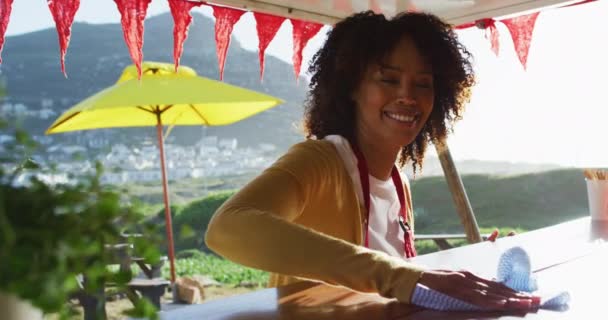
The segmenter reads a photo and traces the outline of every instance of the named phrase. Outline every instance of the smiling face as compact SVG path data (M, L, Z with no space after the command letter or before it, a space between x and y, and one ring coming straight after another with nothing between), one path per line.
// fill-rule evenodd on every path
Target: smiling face
M433 76L431 67L421 54L410 37L405 36L396 46L393 51L378 63L370 64L353 95L356 106L355 122L356 126L356 136L360 143L372 143L398 149L413 142L432 112L434 101Z

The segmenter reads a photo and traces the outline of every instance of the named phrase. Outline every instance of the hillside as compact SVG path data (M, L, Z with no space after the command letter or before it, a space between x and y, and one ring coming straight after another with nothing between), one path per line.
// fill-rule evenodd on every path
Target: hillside
M21 103L31 110L40 110L45 103L52 100L50 108L58 114L46 120L25 118L26 129L35 134L41 134L61 112L90 95L114 83L126 65L131 63L119 23L96 25L76 22L73 26L72 40L66 58L66 68L69 78L65 79L59 68L59 53L55 29L48 29L7 38L2 55L1 76L7 87L6 101L14 104ZM301 117L307 82L303 77L297 85L294 78L292 66L272 56L267 56L264 82L259 81L258 53L242 49L238 41L233 38L228 52L224 82L271 94L283 99L286 103L249 119L230 126L208 128L206 134L224 137L236 137L242 145L256 145L263 142L271 143L285 147L302 138L293 125ZM215 51L214 24L211 19L200 14L193 14L193 22L184 49L182 64L194 68L200 75L218 80L218 65ZM144 60L173 62L173 21L170 13L145 19ZM137 136L139 140L146 136L152 137L155 133L152 127L142 129L96 130L94 134L117 135L113 138L127 139L131 136ZM188 144L201 138L203 128L198 127L177 127L171 134L177 143ZM78 134L64 134L52 137L59 140L72 138L74 143Z
M497 161L465 160L456 161L457 169L460 175L484 174L504 176L528 174L560 169L559 165L547 163L531 163L519 162ZM423 169L414 176L411 166L404 167L405 172L410 178L417 177L423 178L437 176L443 176L444 173L439 160L437 157L427 155L425 158Z
M562 222L577 217L588 215L585 181L581 169L563 169L534 174L502 177L485 175L463 175L463 181L477 220L480 227L505 227L529 229L534 229ZM462 232L462 227L446 183L443 177L432 177L412 181L412 189L416 218L416 231L421 233Z
M516 176L500 177L488 175L464 175L463 180L480 228L486 229L497 227L507 230L515 229L522 230L532 230L556 224L580 217L588 215L586 189L581 169L566 169ZM430 177L412 181L416 234L464 233L459 217L454 207L452 198L443 177ZM236 189L230 188L213 189L213 193L199 198L194 198L173 207L175 228L178 250L205 248L200 237L182 239L182 226L187 225L194 230L206 230L208 222L215 211ZM148 214L154 214L160 224L164 221L161 208L157 205L153 210L148 210ZM162 200L157 196L157 204ZM426 251L432 247L424 246Z

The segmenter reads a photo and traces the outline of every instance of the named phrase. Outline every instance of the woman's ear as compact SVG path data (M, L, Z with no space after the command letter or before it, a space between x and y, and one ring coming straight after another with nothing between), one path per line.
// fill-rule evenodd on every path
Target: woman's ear
M351 92L349 96L353 103L356 104L360 99L361 86L363 81L365 81L366 74L363 74L359 80L360 81L357 81Z

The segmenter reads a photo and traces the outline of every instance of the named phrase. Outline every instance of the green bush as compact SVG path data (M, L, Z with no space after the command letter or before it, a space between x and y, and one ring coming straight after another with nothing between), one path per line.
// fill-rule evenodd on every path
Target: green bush
M202 253L200 250L196 249L189 249L185 250L177 252L175 258L178 259L184 259L191 258L197 256L198 256Z
M212 194L206 197L192 202L185 206L175 217L174 221L175 247L176 251L180 251L188 249L193 249L206 250L203 239L208 225L211 218L217 209L231 196L236 192L234 191L224 191Z
M182 209L183 209L181 205L173 204L170 205L171 215L172 219L175 219L176 216L180 214ZM156 212L155 217L156 220L162 222L160 223L164 223L165 219L165 209L164 205Z
M75 312L67 302L72 294L81 290L76 276L81 275L88 280L82 284L88 293L93 294L107 282L113 282L119 290L124 290L133 275L129 272L115 272L105 267L115 262L113 254L105 245L127 242L135 247L137 255L143 257L149 262L157 262L160 257L154 236L156 232L155 226L141 223L141 218L127 194L117 192L101 184L102 165L98 163L94 175L72 176L69 183L52 183L43 179L43 174L56 173L54 169L38 164L29 157L36 147L26 131L15 129L14 133L16 142L9 150L18 151L6 153L0 160L0 276L0 292L13 295L29 302L46 314L56 313L60 319L66 319ZM155 307L150 303L137 301L135 309L128 312L130 316L156 318ZM141 232L145 237L123 239L122 232ZM98 304L97 316L102 318L106 315ZM21 174L30 175L31 178L18 182ZM4 126L0 118L0 130Z

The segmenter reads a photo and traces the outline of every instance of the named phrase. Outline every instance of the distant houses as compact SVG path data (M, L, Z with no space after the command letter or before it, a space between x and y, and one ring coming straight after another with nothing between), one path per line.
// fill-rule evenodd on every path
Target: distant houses
M224 139L219 139L215 136L205 137L193 146L183 146L175 144L169 144L165 145L167 172L169 180L173 180L243 174L249 172L262 170L270 165L274 158L274 146L267 143L256 148L238 148L238 140L234 138ZM138 148L129 148L122 144L116 144L111 147L111 151L99 159L107 169L102 178L102 182L110 184L118 184L154 182L161 180L159 152L157 146L147 142Z
M21 103L13 103L5 102L0 105L0 117L5 118L13 118L30 117L37 118L45 120L53 118L57 116L57 112L52 109L52 100L46 101L49 99L43 99L40 109L33 110L29 108L25 104Z
M145 138L135 146L133 142L115 144L116 138L110 131L96 130L69 133L71 142L59 142L54 136L38 135L31 136L39 146L39 151L33 156L42 164L53 164L61 176L44 176L47 181L59 182L68 179L66 174L79 175L93 172L95 168L94 161L100 161L104 167L102 178L103 183L121 185L119 184L157 182L161 180L159 150L154 140ZM277 147L270 143L262 143L255 147L239 148L238 138L220 138L216 136L205 136L193 145L183 146L178 144L170 137L166 140L165 151L169 179L173 180L243 174L260 171L268 167L277 155ZM0 118L8 119L33 118L49 121L58 115L52 108L57 104L64 104L64 101L43 98L39 101L33 101L41 108L33 110L23 103L17 103L6 99L0 106ZM14 134L0 132L0 152L6 152L9 145L15 142ZM24 180L30 177L24 174L20 179Z
M44 155L39 154L33 155L34 160L43 164L53 164L58 174L37 174L37 177L52 183L69 181L69 176L80 176L94 172L95 168L94 161L103 163L104 171L101 177L102 183L115 185L149 183L156 183L161 181L161 175L159 153L157 146L148 141L137 147L132 147L119 143L112 145L104 152L97 151L95 156L91 156L91 149L80 145L53 145L47 146ZM191 179L242 174L261 171L270 165L276 156L274 150L277 148L270 144L264 144L254 148L238 148L238 140L233 138L227 139L219 139L215 137L205 137L193 146L183 146L175 144L169 144L165 145L167 170L169 180ZM14 141L14 137L7 135L0 135L0 150L5 150L5 145ZM24 183L31 177L31 173L24 174L19 177L18 183ZM46 142L45 137L34 137L38 140Z

